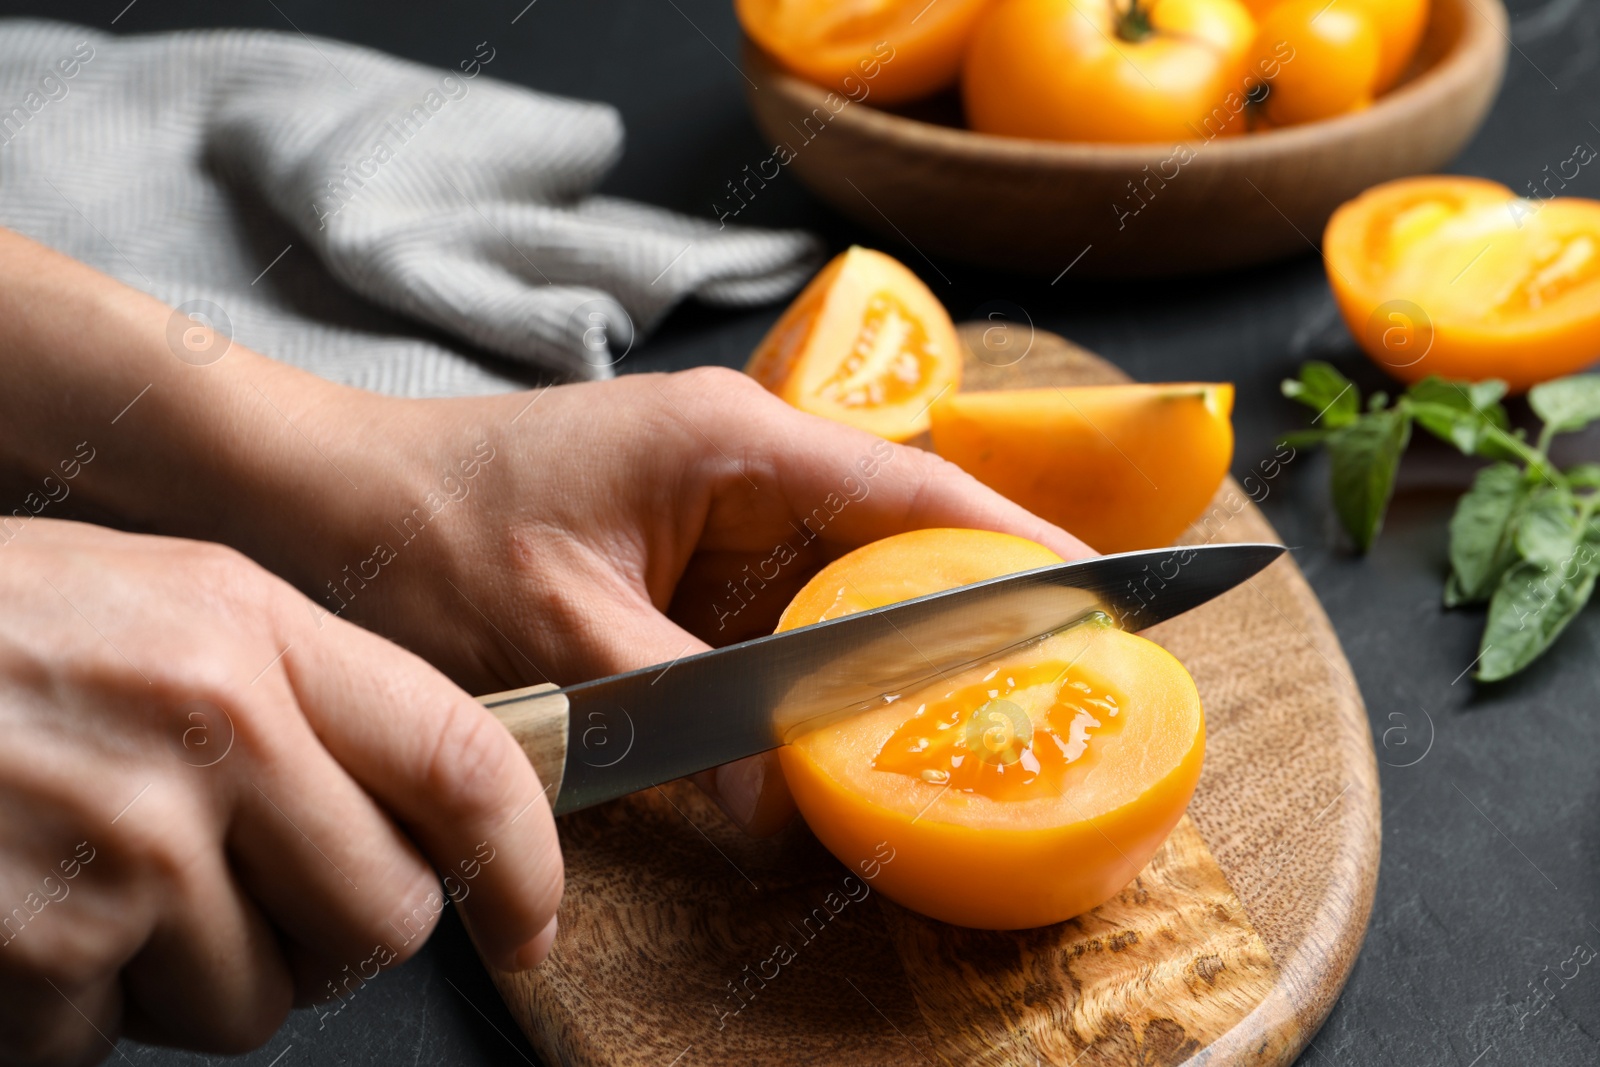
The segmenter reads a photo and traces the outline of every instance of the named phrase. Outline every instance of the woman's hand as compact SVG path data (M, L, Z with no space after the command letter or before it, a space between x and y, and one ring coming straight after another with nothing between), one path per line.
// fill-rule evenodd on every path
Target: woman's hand
M736 372L708 369L460 400L401 400L341 387L264 358L73 261L0 230L0 351L11 352L0 397L0 490L28 502L24 513L108 515L139 528L229 543L290 580L326 610L395 639L477 694L543 680L565 683L658 663L768 631L793 592L826 560L872 540L921 526L972 526L1027 536L1070 558L1088 554L1081 542L1008 502L943 460L794 410ZM791 811L771 756L740 762L701 778L736 819L757 833L778 828ZM96 450L92 465L74 463L81 446Z
M521 749L489 713L421 660L374 635L317 611L304 597L231 549L203 543L132 535L40 518L26 523L0 550L0 733L0 1004L0 1064L98 1063L118 1034L221 1052L249 1049L276 1031L291 1004L347 997L384 968L411 956L430 933L447 897L456 900L487 959L508 970L533 966L549 948L563 875L549 805Z
M1082 543L994 494L951 465L929 454L798 412L736 372L710 368L670 375L643 375L502 397L444 401L399 401L362 395L323 410L316 422L320 448L360 489L337 486L315 507L320 524L338 533L271 561L329 609L360 621L414 649L468 688L485 691L549 680L562 684L659 663L771 631L782 607L823 563L869 541L918 527L957 526L1003 530L1040 541L1069 558L1089 553ZM703 779L733 817L757 833L778 829L793 811L771 756L742 761Z

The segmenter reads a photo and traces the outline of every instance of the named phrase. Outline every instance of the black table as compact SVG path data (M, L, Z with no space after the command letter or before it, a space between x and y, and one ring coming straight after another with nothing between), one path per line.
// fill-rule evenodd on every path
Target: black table
M1350 555L1327 503L1325 459L1307 455L1277 480L1264 506L1327 607L1365 696L1382 767L1384 854L1370 933L1346 992L1301 1063L1483 1066L1600 1063L1600 958L1569 974L1600 942L1600 612L1592 606L1550 655L1520 679L1486 692L1461 676L1474 657L1482 613L1440 611L1446 520L1475 465L1426 440L1408 458L1383 538L1365 560ZM629 150L605 190L709 217L726 181L768 154L745 110L731 0L471 0L360 5L319 0L244 0L228 5L158 0L29 0L0 8L130 33L227 23L338 37L452 69L484 40L497 50L491 74L536 88L614 103L626 118ZM1313 250L1295 261L1237 274L1156 284L1049 283L941 263L939 276L912 251L887 245L833 215L786 174L752 200L740 223L809 227L840 247L855 239L889 249L921 272L958 320L1001 298L1023 308L1034 321L1112 359L1139 380L1228 379L1238 383L1236 474L1272 454L1274 436L1301 423L1301 412L1278 396L1278 382L1306 358L1326 358L1370 388L1382 384L1343 329ZM459 922L450 913L418 959L365 987L334 1017L301 1012L246 1063L276 1067L342 1063L516 1063L535 1059L474 958ZM1455 166L1523 190L1585 142L1600 146L1600 4L1592 0L1512 0L1513 44L1506 86L1487 126ZM677 369L707 362L739 367L779 309L731 313L686 306L626 358L622 371ZM135 1064L200 1064L201 1057L123 1043L120 1051ZM1559 459L1600 458L1600 434L1563 439ZM1600 168L1585 168L1568 192L1600 197Z

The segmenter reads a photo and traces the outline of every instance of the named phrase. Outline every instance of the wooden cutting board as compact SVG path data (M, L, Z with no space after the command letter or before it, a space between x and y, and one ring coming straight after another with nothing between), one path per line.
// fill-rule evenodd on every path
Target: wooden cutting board
M535 974L493 976L508 1005L549 1067L694 1067L698 1065L982 1065L988 1067L1165 1067L1178 1064L1284 1064L1293 1060L1324 1020L1351 970L1367 924L1378 868L1380 824L1375 760L1362 699L1327 617L1287 555L1245 586L1145 633L1179 657L1197 681L1208 723L1207 762L1188 813L1138 878L1115 899L1072 922L1025 932L990 932L959 929L910 913L873 892L860 900L844 896L845 871L798 821L774 840L750 841L692 787L680 782L567 817L559 825L568 876L554 953ZM974 325L962 330L970 350L964 386L976 389L1126 381L1109 363L1050 335L1023 336ZM1277 541L1277 534L1231 479L1187 541ZM1250 490L1258 500L1274 481L1259 469Z

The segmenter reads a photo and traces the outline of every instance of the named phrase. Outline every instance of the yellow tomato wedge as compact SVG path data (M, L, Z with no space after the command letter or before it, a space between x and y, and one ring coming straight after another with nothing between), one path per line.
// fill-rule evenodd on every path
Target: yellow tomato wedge
M870 98L875 105L907 102L947 87L955 81L970 31L991 0L781 0L735 0L735 11L744 30L767 52L794 73L818 85L838 91L859 102Z
M849 867L874 857L880 863L874 885L892 899L923 914L958 925L997 929L1023 928L1063 921L1099 905L1126 885L1152 856L1187 807L1204 759L1204 717L1194 682L1166 650L1097 618L797 739L779 754L798 807L821 842ZM780 630L815 622L849 590L848 610L860 610L1058 560L1045 549L1006 535L967 530L930 530L889 538L858 550L826 567L786 611Z
M1233 452L1232 384L1169 383L946 394L932 408L931 432L935 450L1008 498L1079 537L1101 552L1117 552L1170 545L1206 508L1229 469Z
M1516 391L1581 369L1600 357L1600 201L1564 198L1524 200L1499 184L1475 178L1425 176L1378 185L1340 208L1330 220L1323 243L1330 284L1348 326L1372 359L1394 376L1410 383L1432 374L1458 379L1502 378Z
M865 429L893 441L905 441L927 429L929 404L958 383L963 352L948 314L940 302L914 274L890 256L854 246L834 259L807 285L759 345L746 367L746 372L796 408Z

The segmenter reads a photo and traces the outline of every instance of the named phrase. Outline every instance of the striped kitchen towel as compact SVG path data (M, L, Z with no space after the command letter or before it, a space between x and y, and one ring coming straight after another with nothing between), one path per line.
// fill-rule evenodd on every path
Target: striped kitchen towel
M490 78L495 49L484 43L451 70L432 69L345 44L265 31L204 31L118 38L62 23L0 19L0 222L145 290L257 350L339 381L401 395L456 395L509 388L509 376L451 349L450 337L565 378L608 378L634 338L689 295L714 304L744 306L778 300L796 289L816 266L821 247L809 234L731 227L593 193L622 150L623 128L612 107L532 92Z

